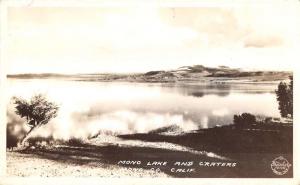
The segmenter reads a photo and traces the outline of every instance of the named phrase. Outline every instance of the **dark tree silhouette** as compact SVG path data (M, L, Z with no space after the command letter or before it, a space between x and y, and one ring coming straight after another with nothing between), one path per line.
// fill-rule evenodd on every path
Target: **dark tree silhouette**
M282 117L286 117L290 116L293 117L293 78L294 77L290 76L290 82L288 86L285 82L280 82L276 91L275 91L277 96L277 100L279 104L279 107L280 113Z
M289 92L289 94L288 92L289 102L288 111L292 118L293 116L293 76L290 76Z
M233 120L235 125L237 125L237 127L246 127L256 123L256 117L253 115L249 113L243 113L240 115L234 115L234 120Z
M23 144L29 135L34 129L39 127L39 126L47 124L51 119L57 116L58 106L54 103L48 101L44 95L40 94L34 96L28 101L22 98L13 97L14 104L16 104L16 114L20 116L22 118L26 118L28 126L32 128L25 134L25 135L21 142Z

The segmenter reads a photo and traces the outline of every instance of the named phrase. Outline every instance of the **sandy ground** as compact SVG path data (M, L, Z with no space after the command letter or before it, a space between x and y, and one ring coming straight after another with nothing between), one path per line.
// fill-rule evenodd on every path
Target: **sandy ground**
M156 171L139 168L129 168L121 167L117 165L112 165L96 162L92 162L83 165L63 163L48 159L41 158L34 154L30 154L8 151L7 154L7 176L18 176L25 177L29 176L46 177L72 176L81 177L95 176L96 177L168 177L168 175L162 172L156 172ZM102 146L112 145L133 146L141 145L142 142L130 141L124 141L113 136L104 136L87 141L87 143ZM158 143L154 144L150 142L143 142L143 146L162 147L172 147L178 150L184 150L178 147L168 146L165 142L165 146ZM66 146L59 146L62 147L68 147Z
M64 163L56 161L51 159L43 158L33 153L22 153L14 151L7 151L7 172L8 176L18 176L25 177L29 176L48 177L70 176L83 177L93 176L100 177L169 177L169 175L162 172L158 172L151 170L140 168L126 168L118 165L112 164L102 163L98 161L96 162L93 161L86 164L80 164ZM114 136L103 136L86 141L87 144L92 144L100 147L103 146L112 146L129 148L131 147L135 147L159 149L167 149L176 152L187 152L192 153L196 155L208 157L213 157L223 159L223 157L216 155L212 153L208 153L203 151L196 151L189 148L180 145L164 142L150 142L135 140L131 140L121 139ZM55 146L61 148L69 146ZM79 157L75 155L71 157Z
M10 176L19 176L23 177L30 176L51 177L64 176L70 176L85 177L89 176L106 177L167 177L167 175L161 172L156 172L151 170L128 168L126 168L115 165L110 165L92 162L84 165L81 165L62 163L53 160L45 159L41 158L33 154L29 154L13 152L7 152L7 174ZM106 138L96 139L89 141L91 143L96 142L93 144L103 145L110 144L117 139L111 136Z
M48 177L57 177L61 176L66 177L66 176L87 177L91 176L98 177L167 177L167 175L163 173L159 173L154 171L142 169L137 170L133 169L124 168L112 165L108 166L109 165L91 163L87 165L77 165L61 163L51 160L37 158L31 154L23 154L12 152L7 152L7 175L10 176L29 177L27 176Z

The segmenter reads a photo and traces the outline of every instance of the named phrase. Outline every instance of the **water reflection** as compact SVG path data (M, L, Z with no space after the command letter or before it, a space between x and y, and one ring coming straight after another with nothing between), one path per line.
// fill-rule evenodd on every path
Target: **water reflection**
M190 83L192 84L166 84L168 85L163 84L162 86L164 91L169 92L176 92L184 95L198 97L202 97L206 95L215 95L223 97L227 96L231 93L249 93L253 94L268 93L274 93L275 87L276 89L277 84L231 84L227 83L221 84L198 83L200 84L194 83Z
M203 97L205 94L202 92L193 92L189 94L187 94L195 97ZM229 94L229 93L228 92L228 94Z
M100 82L81 82L46 80L9 80L9 98L13 96L20 96L25 98L29 98L36 93L45 93L51 100L60 104L60 109L58 117L51 122L51 124L41 127L42 133L52 134L56 137L68 137L76 135L80 137L89 136L95 134L100 131L110 131L120 133L126 133L147 132L158 128L175 124L179 126L184 130L191 130L201 128L205 128L232 123L233 115L245 112L267 116L271 116L275 117L279 116L275 94L273 92L277 85L270 85L262 84L258 85L250 84L190 84L154 84L132 83ZM8 108L9 116L15 116L12 105L8 103Z

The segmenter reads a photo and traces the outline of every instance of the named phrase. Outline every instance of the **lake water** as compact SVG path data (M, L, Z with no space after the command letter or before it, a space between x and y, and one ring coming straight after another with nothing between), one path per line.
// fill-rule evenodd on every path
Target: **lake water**
M33 95L39 93L46 94L49 99L59 104L60 108L58 116L47 125L39 128L44 131L38 134L51 135L57 138L80 137L90 136L96 134L100 131L118 133L127 133L148 132L154 129L175 124L179 126L186 131L195 129L212 127L218 125L231 124L233 119L233 115L248 112L256 115L278 117L280 116L274 91L277 86L277 83L269 84L214 84L192 83L160 84L119 82L84 82L60 80L14 80L10 79L8 82L8 99L14 96L29 98ZM8 123L23 122L14 112L14 108L12 104L8 103Z

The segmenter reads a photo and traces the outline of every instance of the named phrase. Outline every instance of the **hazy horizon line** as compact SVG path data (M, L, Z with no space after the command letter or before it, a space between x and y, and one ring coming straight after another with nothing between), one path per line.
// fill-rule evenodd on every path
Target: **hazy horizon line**
M111 71L87 72L75 72L71 73L65 72L34 72L16 73L8 73L5 75L19 75L38 74L47 74L66 75L73 75L92 74L137 74L146 73L152 71L171 71L178 70L181 68L185 67L202 66L206 68L220 68L223 66L227 67L228 69L232 69L244 71L250 71L248 72L255 71L262 71L266 72L270 71L279 72L289 72L293 73L293 70L287 70L283 69L279 70L275 69L259 69L251 68L253 69L238 67L231 67L226 65L210 66L206 66L199 64L193 64L195 65L190 65L182 66L172 69L158 69L143 71L135 71L123 72Z

